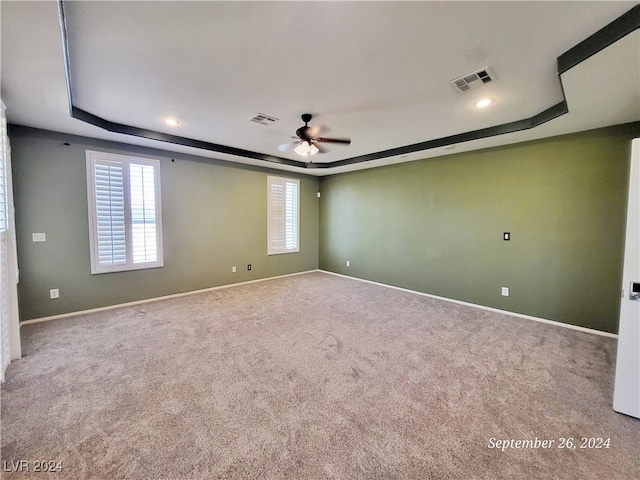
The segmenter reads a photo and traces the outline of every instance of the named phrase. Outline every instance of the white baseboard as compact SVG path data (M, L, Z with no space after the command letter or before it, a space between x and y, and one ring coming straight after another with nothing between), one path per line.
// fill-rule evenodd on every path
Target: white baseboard
M318 269L314 269L305 271L247 281L206 288L192 291L168 295L135 301L117 304L79 311L50 316L27 320L20 322L20 326L44 322L58 319L67 318L94 313L106 311L119 308L137 305L163 300L182 297L202 293L260 282L281 278L304 274L312 272L318 272Z
M588 333L617 339L618 335L593 329L578 326L541 318L494 308L434 295L418 291L407 289L369 280L328 271L322 270L318 270L324 273L342 277L376 285L401 291L440 300L493 312L552 325Z
M224 285L197 290L146 299L85 310L28 320L20 322L20 326L44 322L59 319L66 318L131 306L202 293L276 279L314 272L320 272L363 282L444 301L516 317L588 333L617 339L618 335L610 333L550 320L523 314L508 311L439 296L373 281L319 269L314 269L300 272Z

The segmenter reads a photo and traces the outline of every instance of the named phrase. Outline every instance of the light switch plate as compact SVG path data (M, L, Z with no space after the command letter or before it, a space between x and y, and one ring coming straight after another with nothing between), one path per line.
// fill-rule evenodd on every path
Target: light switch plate
M44 233L32 233L32 241L35 242L45 242L46 240L46 234Z
M502 287L502 296L509 296L509 288L507 287Z
M59 298L59 289L50 289L50 299L55 299Z

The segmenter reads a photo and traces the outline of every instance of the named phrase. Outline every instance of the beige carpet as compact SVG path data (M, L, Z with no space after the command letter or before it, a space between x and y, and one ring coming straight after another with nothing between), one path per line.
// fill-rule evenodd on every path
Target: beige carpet
M10 365L2 392L2 478L127 479L604 479L640 479L640 421L611 411L616 340L448 303L318 272L22 327L24 358ZM555 440L554 448L489 449L492 438L535 440ZM62 473L33 473L35 460L63 461ZM579 449L582 437L610 438L610 448ZM19 460L29 461L30 473L9 473ZM573 437L577 449L557 449L561 438Z

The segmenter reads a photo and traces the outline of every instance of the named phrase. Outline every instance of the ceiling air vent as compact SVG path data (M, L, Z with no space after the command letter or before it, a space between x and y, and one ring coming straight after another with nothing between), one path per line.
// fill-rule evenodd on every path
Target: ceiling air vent
M449 83L460 93L464 93L482 86L496 80L495 76L488 66L485 68L457 78L450 81Z
M263 125L270 125L278 121L278 119L274 117L259 113L248 119L249 121Z

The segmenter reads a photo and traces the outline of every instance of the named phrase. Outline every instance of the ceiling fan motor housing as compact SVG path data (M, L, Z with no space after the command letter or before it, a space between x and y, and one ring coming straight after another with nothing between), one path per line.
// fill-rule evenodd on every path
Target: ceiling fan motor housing
M307 133L311 127L309 127L305 125L296 130L296 135L302 140L311 140L311 139L307 134Z
M305 140L307 141L311 140L311 138L308 134L310 127L306 124L312 119L312 115L307 113L306 114L302 114L301 117L305 125L296 130L296 134L301 140Z

